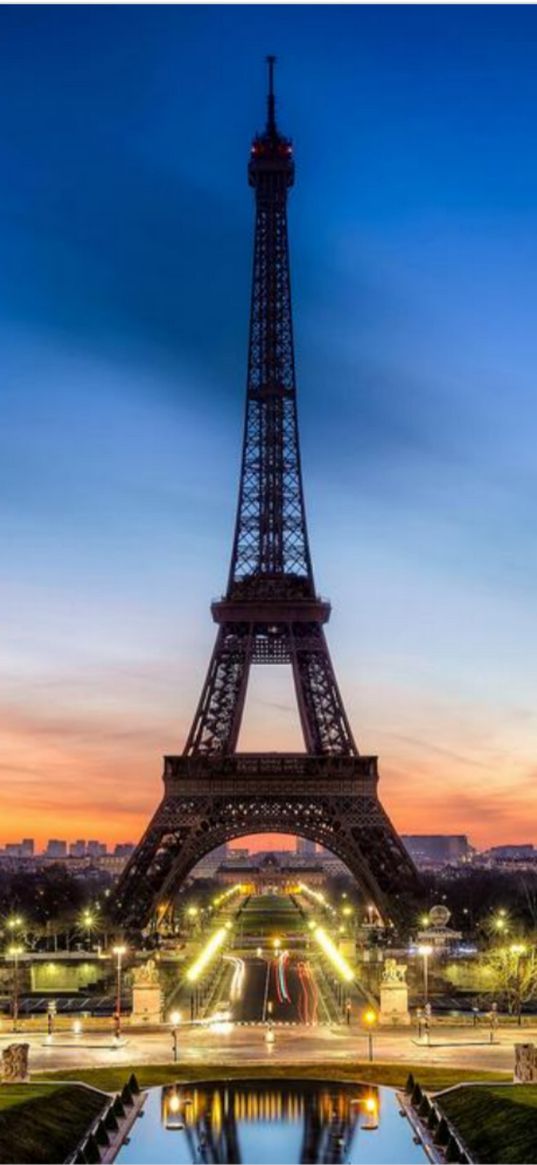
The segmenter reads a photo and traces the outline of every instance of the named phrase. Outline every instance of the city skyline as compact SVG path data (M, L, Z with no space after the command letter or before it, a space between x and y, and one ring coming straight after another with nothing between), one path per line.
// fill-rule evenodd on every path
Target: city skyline
M160 796L160 754L179 751L188 729L212 640L208 601L224 586L233 521L242 420L251 225L245 170L250 135L262 119L263 82L258 41L268 38L268 21L250 10L229 58L220 56L219 29L239 30L232 10L207 18L193 10L129 13L126 47L120 52L121 12L34 11L21 17L5 10L3 94L12 98L8 270L2 320L9 390L4 442L8 530L12 548L5 597L12 629L3 667L6 756L0 804L6 836L58 834L138 837ZM531 300L535 215L530 195L535 163L517 151L536 108L523 25L535 26L534 14L494 13L484 33L473 11L395 12L388 31L372 10L271 14L271 44L282 58L277 97L282 128L295 138L298 170L290 211L300 410L308 512L318 588L334 602L329 641L360 750L380 754L381 797L400 832L431 832L441 811L444 829L471 833L478 844L527 840L527 815L533 809L535 717L531 695L536 675L532 575L537 551L531 502L534 485ZM253 682L240 747L254 749L301 747L292 693L274 669L266 684ZM61 38L55 78L40 65L43 37L53 57L57 35L73 38L69 60ZM28 102L29 72L20 70L20 53L34 67L33 98L47 79L46 102ZM486 109L474 80L478 39L482 74L488 77ZM453 38L452 61L435 73L444 36ZM195 70L211 28L203 86ZM343 56L321 42L327 20ZM79 75L74 67L89 35L92 48ZM104 25L114 38L111 58L101 49ZM400 64L416 37L424 54ZM361 47L342 45L350 30L362 36ZM182 66L173 71L169 29ZM200 101L183 104L190 83ZM9 71L10 48L20 72ZM433 151L440 123L442 150ZM420 107L426 92L434 109Z

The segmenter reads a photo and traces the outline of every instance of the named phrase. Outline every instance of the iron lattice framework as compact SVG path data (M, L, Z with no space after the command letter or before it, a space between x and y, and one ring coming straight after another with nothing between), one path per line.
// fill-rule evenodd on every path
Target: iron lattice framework
M295 178L292 144L276 127L273 87L273 58L269 58L268 116L265 131L254 138L248 170L249 183L255 191L256 212L245 426L237 516L226 596L211 605L218 632L205 683L182 757L166 757L164 799L118 884L115 907L118 918L129 927L145 925L157 907L165 910L192 866L213 847L231 838L258 832L297 832L327 846L345 861L382 912L386 913L385 898L415 879L415 870L377 798L376 758L360 756L341 699L324 632L331 606L316 595L306 524L298 436L287 222L287 196ZM306 753L254 757L236 752L251 665L287 663L292 669Z

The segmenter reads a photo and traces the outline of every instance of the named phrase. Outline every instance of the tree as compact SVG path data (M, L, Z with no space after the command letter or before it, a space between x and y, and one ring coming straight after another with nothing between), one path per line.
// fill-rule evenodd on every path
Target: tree
M516 1014L520 1018L523 1005L537 997L537 947L527 947L522 944L513 944L509 946L492 949L484 959L484 967L488 970L493 993L498 997L498 1002L505 1006L509 1014Z

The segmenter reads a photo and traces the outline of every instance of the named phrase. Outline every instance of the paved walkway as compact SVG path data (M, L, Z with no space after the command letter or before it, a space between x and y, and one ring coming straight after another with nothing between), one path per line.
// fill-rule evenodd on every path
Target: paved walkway
M273 1062L288 1063L307 1063L313 1061L350 1064L354 1060L367 1060L367 1036L352 1027L276 1027L274 1044L266 1044L264 1027L240 1027L217 1032L186 1026L179 1030L179 1062L230 1065ZM493 1046L487 1042L488 1033L477 1029L448 1028L443 1026L431 1032L430 1047L418 1041L415 1031L379 1032L374 1035L374 1059L388 1061L459 1067L467 1069L499 1069L511 1071L514 1063L514 1044L518 1042L537 1042L537 1027L503 1028L497 1032ZM163 1063L172 1061L172 1039L169 1031L132 1033L125 1027L120 1047L108 1036L93 1033L76 1037L63 1033L48 1043L44 1034L19 1034L13 1038L30 1043L30 1065L32 1071L143 1063ZM1 1047L8 1042L7 1033L2 1032Z

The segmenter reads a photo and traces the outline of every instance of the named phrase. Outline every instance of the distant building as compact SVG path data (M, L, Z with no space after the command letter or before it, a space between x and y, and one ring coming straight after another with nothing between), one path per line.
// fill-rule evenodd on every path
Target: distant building
M325 873L322 865L314 860L301 857L289 851L270 851L263 853L252 853L238 868L235 863L223 862L217 870L217 880L225 885L235 884L240 870L240 881L249 892L257 894L276 893L299 893L300 883L305 882L312 887L324 885Z
M214 878L218 869L222 862L227 860L228 856L228 850L227 843L213 850L198 862L191 872L190 877L197 879L207 879ZM235 855L244 852L248 853L248 851L244 851L230 850L229 855Z
M481 856L487 856L494 860L504 861L533 859L537 859L537 850L533 844L528 843L522 844L509 844L496 846L492 847Z
M67 857L67 843L65 840L55 839L49 839L47 846L44 852L44 856L48 858L54 858L61 859Z
M97 840L92 839L87 841L86 853L88 856L95 857L106 855L107 849L106 844L103 843Z
M402 835L401 839L410 856L418 867L433 867L459 863L469 859L473 851L466 835Z
M81 858L86 856L86 843L85 839L79 839L74 842L70 843L69 848L69 857Z
M297 837L296 842L296 853L303 856L307 856L311 857L316 855L316 845L314 841L301 837Z
M135 846L125 847L129 849L129 853L119 854L106 852L100 855L97 855L91 859L92 867L104 872L108 873L115 877L120 875L125 867L130 856Z
M34 838L24 838L22 841L20 849L21 849L21 856L26 857L32 857L34 854Z
M134 851L135 847L135 843L131 842L126 843L116 843L114 850L114 856L116 857L128 859Z
M350 870L344 862L334 854L327 850L322 853L315 856L321 862L324 872L327 877L343 877L348 878L352 877Z

